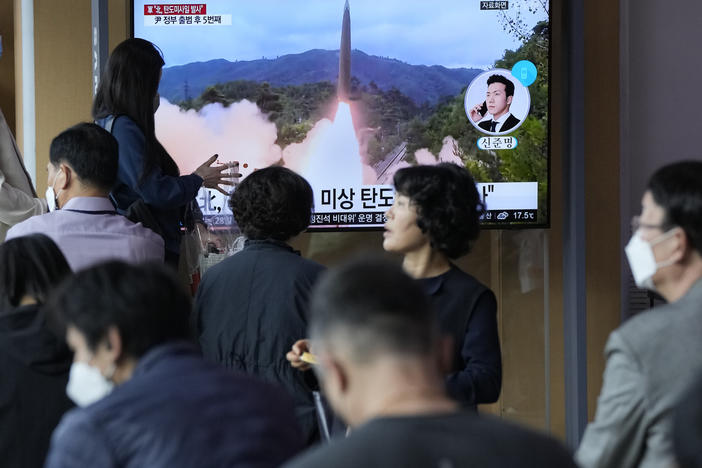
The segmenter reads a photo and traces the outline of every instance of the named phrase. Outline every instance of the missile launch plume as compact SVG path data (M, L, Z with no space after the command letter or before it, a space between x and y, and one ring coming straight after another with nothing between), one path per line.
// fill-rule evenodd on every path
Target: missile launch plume
M339 70L337 88L337 96L340 101L348 102L350 97L351 79L350 69L351 63L351 54L350 15L349 1L346 0L344 8L342 23L342 28L339 58Z

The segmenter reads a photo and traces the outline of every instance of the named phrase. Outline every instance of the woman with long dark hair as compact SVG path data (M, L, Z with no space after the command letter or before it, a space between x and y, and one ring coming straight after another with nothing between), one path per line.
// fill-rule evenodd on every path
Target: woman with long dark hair
M136 202L143 201L153 216L165 241L166 263L177 264L180 241L180 227L185 207L194 200L200 187L205 186L226 193L219 185L232 185L231 178L224 173L231 165L213 166L218 156L212 156L191 174L181 176L176 163L155 136L154 115L160 100L158 89L164 63L161 53L151 42L142 39L130 38L118 45L110 55L93 103L93 117L97 123L111 132L119 143L119 164L118 181L111 194L119 212L123 214Z
M49 329L42 308L50 292L65 278L71 275L69 265L60 250L50 238L41 233L9 240L0 245L0 367L2 376L0 380L0 451L3 467L29 468L42 466L49 447L50 437L63 414L73 406L65 394L72 357L71 353L63 339Z

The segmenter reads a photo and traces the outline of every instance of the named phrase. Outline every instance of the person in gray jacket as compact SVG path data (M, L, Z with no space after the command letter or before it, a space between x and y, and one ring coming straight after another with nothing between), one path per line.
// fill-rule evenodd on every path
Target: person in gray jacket
M32 216L41 214L47 211L46 201L37 197L30 178L25 168L15 141L3 114L0 109L0 242L4 241L8 228Z
M687 161L666 165L653 174L643 195L641 215L634 218L632 224L634 234L625 251L637 286L658 292L669 303L631 318L611 334L605 349L607 363L594 421L588 425L575 458L582 467L658 467L673 466L672 411L683 392L702 370L702 161Z

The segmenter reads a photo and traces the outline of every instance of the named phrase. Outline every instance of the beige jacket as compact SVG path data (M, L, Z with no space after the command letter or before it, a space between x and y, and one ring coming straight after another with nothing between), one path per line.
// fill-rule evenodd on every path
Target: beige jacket
M37 198L29 176L25 168L14 138L8 126L2 111L0 109L0 242L4 241L7 230L12 226L32 216L47 212L46 202L42 199Z

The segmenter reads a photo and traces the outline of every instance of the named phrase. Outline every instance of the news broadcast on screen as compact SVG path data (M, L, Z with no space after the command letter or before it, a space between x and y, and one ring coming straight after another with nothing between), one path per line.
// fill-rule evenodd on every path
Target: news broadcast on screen
M203 158L218 153L220 162L237 161L243 177L260 168L279 163L303 175L313 187L315 207L309 230L382 229L384 213L394 202L393 175L398 169L412 165L451 162L470 169L487 209L482 219L485 228L540 227L549 226L549 107L550 3L546 0L476 1L353 0L257 1L213 0L201 3L133 1L133 36L149 40L161 49L165 62L159 90L161 102L156 115L156 134L184 173L192 172ZM231 227L234 222L225 194L203 188L197 198L206 221L213 227Z

